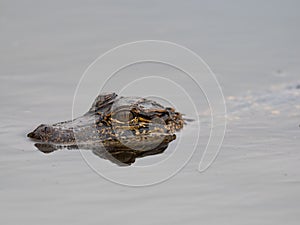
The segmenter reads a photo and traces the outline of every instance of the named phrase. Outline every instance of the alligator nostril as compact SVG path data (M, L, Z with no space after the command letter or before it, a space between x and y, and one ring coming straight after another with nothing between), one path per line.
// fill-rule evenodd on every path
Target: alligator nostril
M52 127L46 125L44 126L42 131L45 133L50 133L52 131Z
M52 131L52 127L49 125L45 124L41 124L36 130L38 131L36 132L46 133L50 133Z
M34 138L34 132L31 132L27 134L27 137L32 138Z

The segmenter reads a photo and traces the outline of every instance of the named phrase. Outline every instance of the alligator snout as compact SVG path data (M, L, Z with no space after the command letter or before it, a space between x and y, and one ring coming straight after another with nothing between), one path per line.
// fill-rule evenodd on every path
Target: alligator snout
M43 142L54 143L73 143L75 140L73 129L70 128L66 129L52 125L41 124L33 131L27 134L27 137Z
M27 137L33 138L34 139L43 140L43 141L47 139L47 137L48 137L54 133L54 128L50 125L42 124L40 125L33 131L27 134Z

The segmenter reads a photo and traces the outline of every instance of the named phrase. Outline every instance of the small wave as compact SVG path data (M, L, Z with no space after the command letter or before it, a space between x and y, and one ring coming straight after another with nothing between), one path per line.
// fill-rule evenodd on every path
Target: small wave
M266 91L258 92L249 92L242 96L230 96L226 99L228 111L228 119L233 120L239 117L240 114L245 113L256 115L260 115L277 116L281 115L288 116L300 116L300 82L295 82L297 83L273 86Z

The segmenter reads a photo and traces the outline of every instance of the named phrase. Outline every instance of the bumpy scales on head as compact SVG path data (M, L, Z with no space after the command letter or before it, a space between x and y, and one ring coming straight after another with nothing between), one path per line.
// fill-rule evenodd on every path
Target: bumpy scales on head
M148 99L135 97L119 97L114 93L98 95L88 112L82 116L70 121L61 122L51 125L47 125L43 124L39 126L27 136L45 144L50 144L56 148L60 146L72 148L97 149L102 145L106 150L113 151L131 150L142 151L149 151L161 149L165 149L169 142L173 141L176 137L174 132L181 129L184 125L184 121L180 113L169 107L165 107L154 101Z

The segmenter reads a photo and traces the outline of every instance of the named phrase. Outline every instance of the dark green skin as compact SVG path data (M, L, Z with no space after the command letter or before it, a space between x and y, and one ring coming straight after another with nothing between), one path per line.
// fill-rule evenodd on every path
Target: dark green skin
M147 155L162 153L168 146L170 142L176 139L175 131L180 130L184 124L181 114L172 108L164 107L156 102L148 99L133 97L119 97L114 93L98 95L90 109L84 115L73 120L58 123L51 125L42 124L33 131L26 135L39 143L34 144L41 151L47 153L63 148L72 149L90 149L99 157L108 159L112 161L112 157L117 164L131 164L138 157L143 157Z

